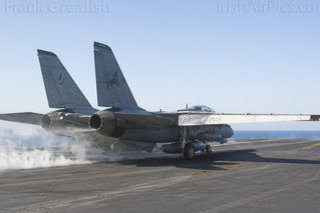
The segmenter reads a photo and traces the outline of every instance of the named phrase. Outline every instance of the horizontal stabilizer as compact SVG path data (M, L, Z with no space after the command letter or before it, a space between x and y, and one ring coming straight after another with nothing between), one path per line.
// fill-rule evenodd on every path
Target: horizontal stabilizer
M320 115L314 115L292 114L293 115L287 114L226 114L183 114L179 116L178 123L179 126L196 126L207 125L230 124L249 123L266 122L274 122L297 121L319 121Z
M41 120L43 116L43 114L29 112L26 112L22 113L16 113L4 114L0 114L0 120L3 120L13 122L23 123L35 125L41 125Z
M173 121L170 119L153 114L145 113L141 114L137 113L123 113L119 112L121 113L115 113L114 115L118 118L120 118L126 121L136 124L141 127L148 128L158 129L167 127L168 126L172 125Z

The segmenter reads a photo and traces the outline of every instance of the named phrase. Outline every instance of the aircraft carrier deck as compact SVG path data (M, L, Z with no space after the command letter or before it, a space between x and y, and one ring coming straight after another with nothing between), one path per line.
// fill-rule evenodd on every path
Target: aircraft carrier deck
M203 213L220 212L298 212L320 212L320 140L312 139L272 139L246 142L242 141L214 147L214 153L209 156L204 156L194 160L185 160L179 156L165 156L154 158L116 162L108 162L95 164L24 170L13 170L0 173L0 212L128 212L133 213L154 212L177 212L190 213L199 212Z

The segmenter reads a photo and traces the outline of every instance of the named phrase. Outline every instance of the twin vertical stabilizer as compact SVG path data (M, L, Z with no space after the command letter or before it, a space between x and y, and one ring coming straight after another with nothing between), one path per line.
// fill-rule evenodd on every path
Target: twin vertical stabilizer
M125 110L141 110L138 106L123 75L114 55L111 49L106 45L100 43L94 42L94 54L96 79L98 102L98 106L110 107ZM80 109L92 108L90 104L58 58L54 53L42 50L38 50L38 54L43 78L49 105L50 108L57 108Z
M137 104L122 73L120 68L114 55L110 47L106 45L100 43L94 42L94 54L95 64L96 80L97 88L98 104L99 106L119 108L120 109L127 109L131 110L140 109Z
M67 71L59 59L54 53L41 50L38 50L38 55L42 74L47 96L48 102L50 108L58 108L79 109L92 108L90 104L77 85Z

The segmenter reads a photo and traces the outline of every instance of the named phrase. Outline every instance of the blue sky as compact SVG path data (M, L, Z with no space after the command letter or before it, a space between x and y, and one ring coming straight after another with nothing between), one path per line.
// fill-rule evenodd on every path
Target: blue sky
M316 1L261 1L175 0L149 1L145 0L47 1L19 1L1 0L0 5L0 100L0 112L15 112L26 111L45 112L49 111L36 52L37 48L56 52L74 79L92 104L96 107L96 98L92 42L97 41L111 45L135 97L140 106L149 110L163 109L169 111L183 108L186 103L210 105L218 112L285 113L320 113L320 71L320 3ZM239 125L235 127L241 129L320 129L319 123L300 123ZM2 127L8 123L1 122Z

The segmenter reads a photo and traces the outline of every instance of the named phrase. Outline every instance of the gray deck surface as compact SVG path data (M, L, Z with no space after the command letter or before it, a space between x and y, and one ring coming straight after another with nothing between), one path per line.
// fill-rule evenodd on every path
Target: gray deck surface
M320 212L320 140L312 139L272 139L268 140L232 143L220 146L214 146L214 154L190 161L178 156L173 156L124 161L50 168L7 171L0 173L0 212L128 212L132 213L157 212L181 212L186 213L203 212L260 212Z

